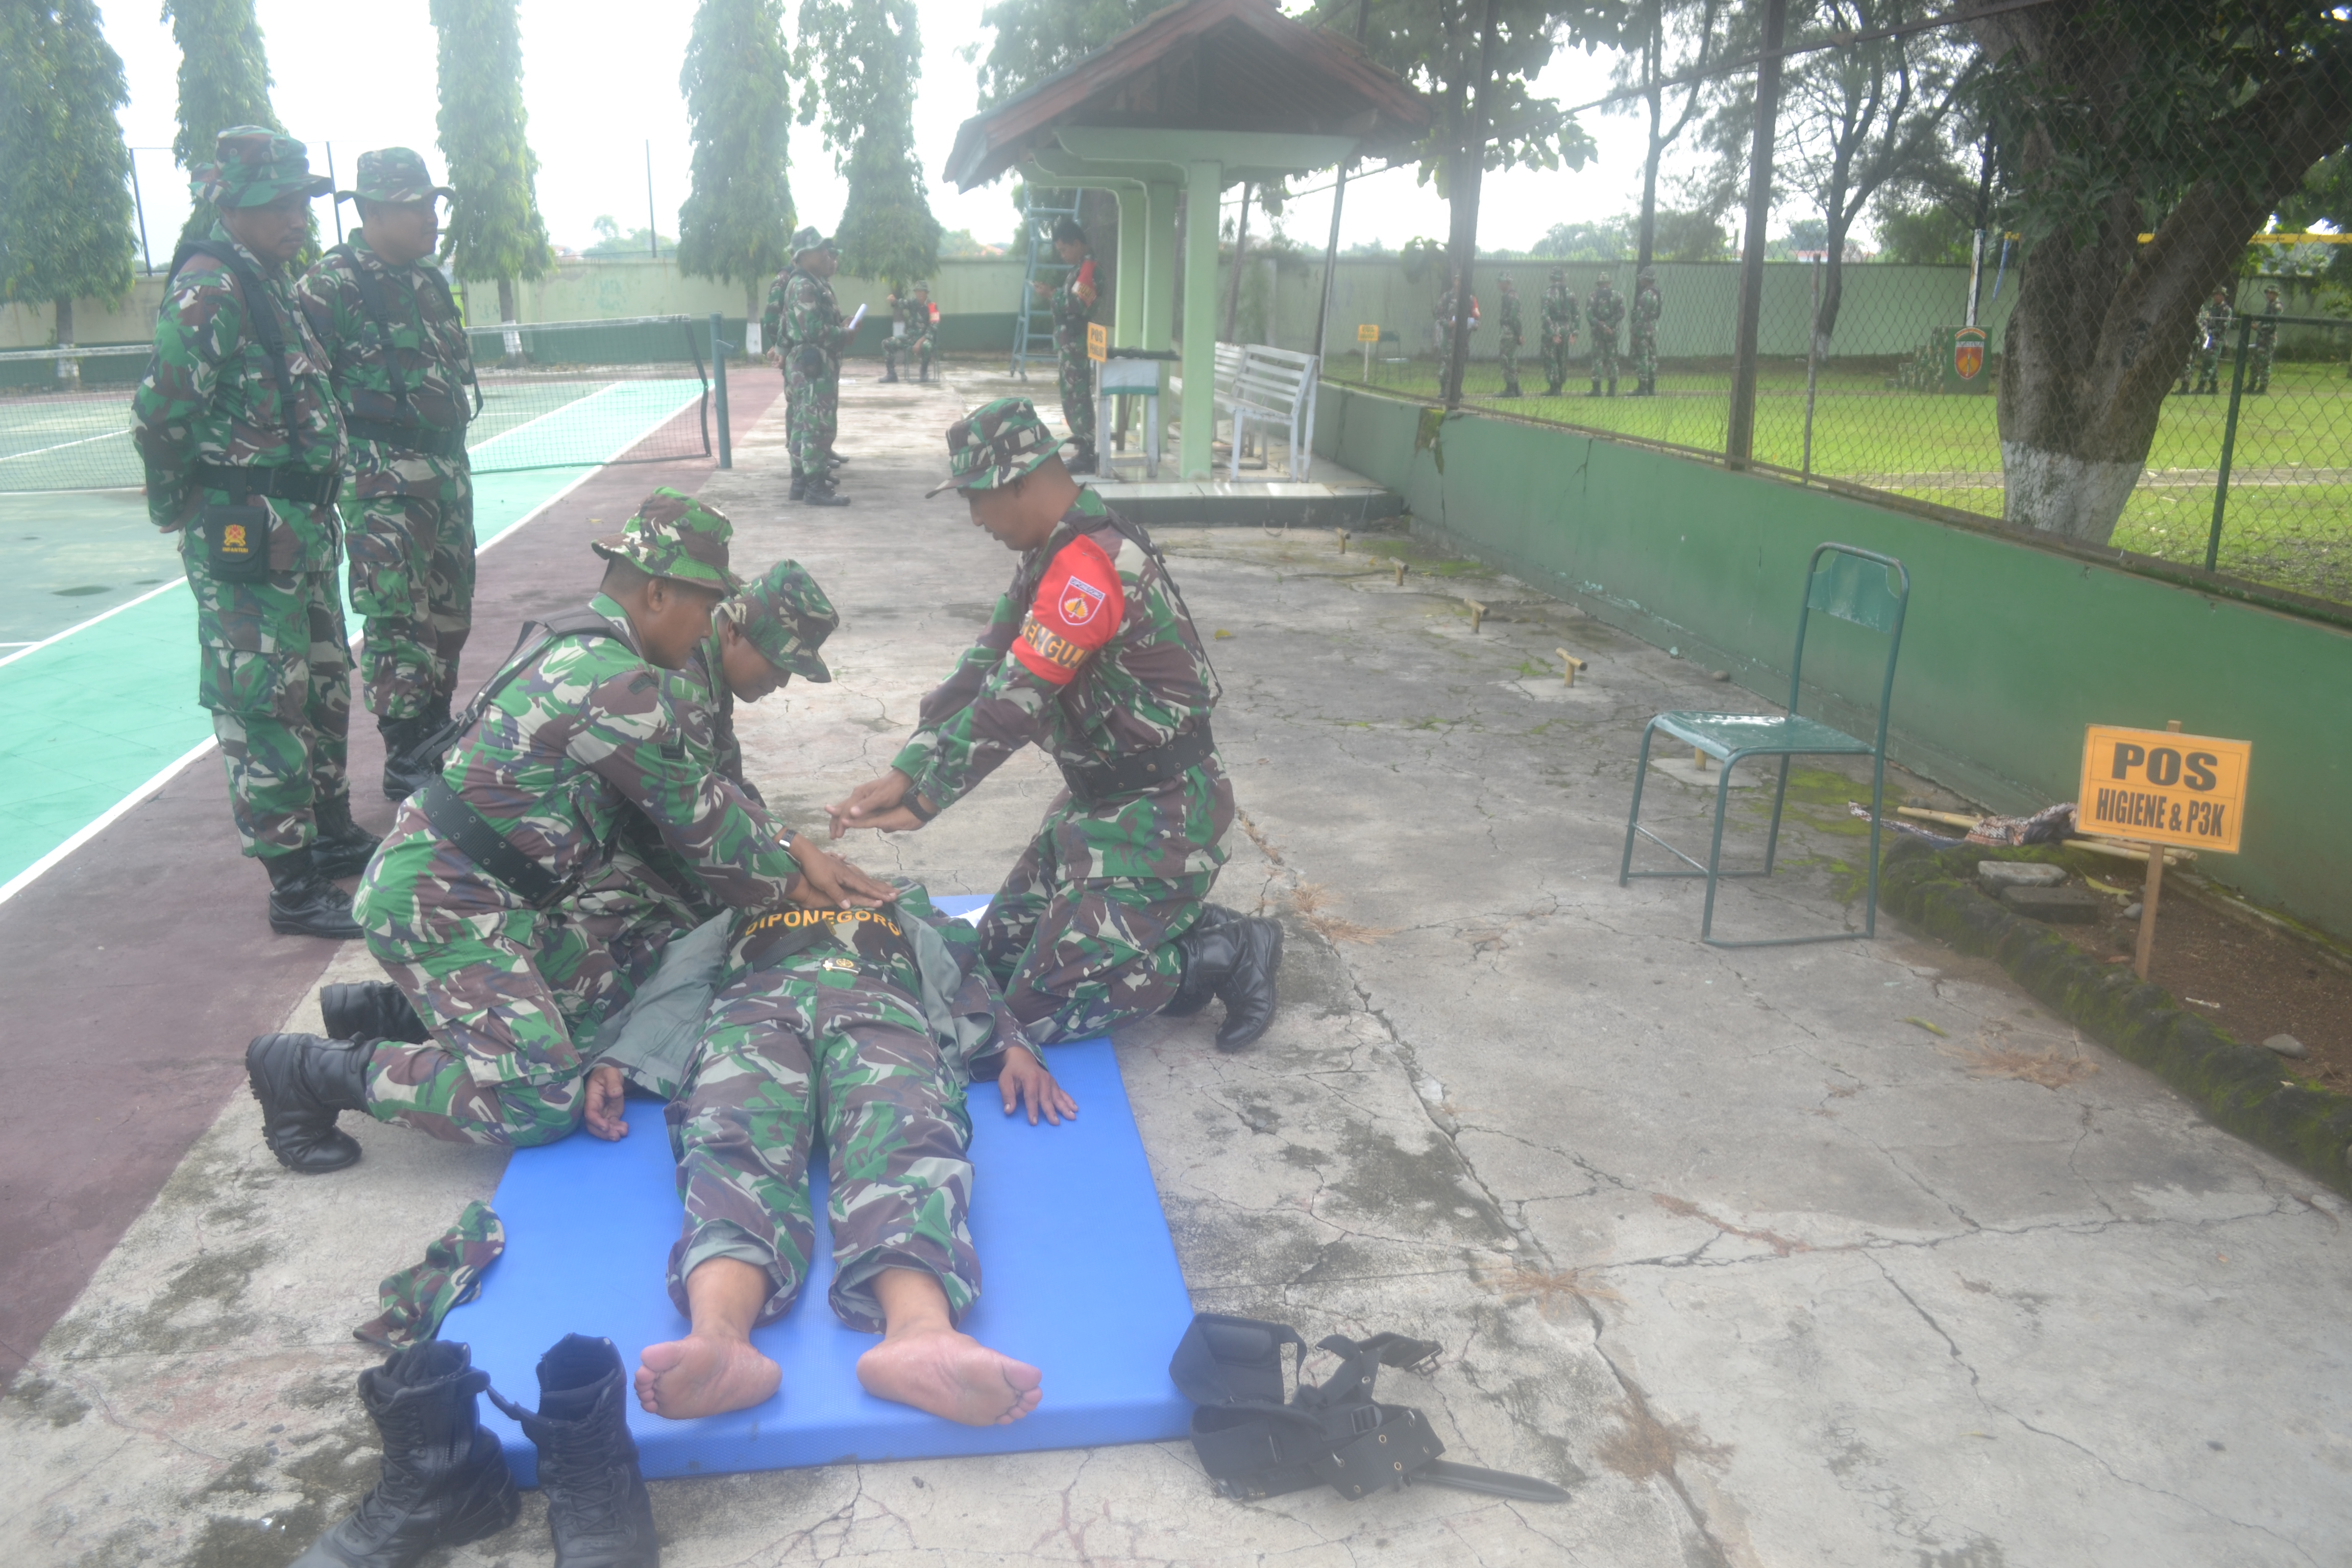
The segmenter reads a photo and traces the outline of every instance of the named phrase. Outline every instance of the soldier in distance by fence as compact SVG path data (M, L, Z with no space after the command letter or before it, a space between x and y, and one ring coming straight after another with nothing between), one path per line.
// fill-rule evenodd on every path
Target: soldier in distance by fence
M793 237L793 264L772 281L762 319L763 340L773 344L765 357L783 369L786 384L786 434L793 469L789 499L801 504L825 507L848 505L848 499L838 494L832 470L839 465L831 449L837 421L840 356L849 335L829 280L838 268L838 249L814 227L804 227Z
M1639 273L1632 310L1631 345L1636 381L1635 396L1654 396L1657 368L1657 330L1663 309L1654 268L1644 267Z
M1568 286L1565 268L1555 267L1550 270L1549 280L1540 306L1540 349L1549 395L1560 395L1577 333L1580 305Z
M1618 335L1625 316L1625 301L1613 291L1608 272L1598 273L1585 309L1591 337L1591 385L1590 396L1601 396L1604 379L1609 396L1615 396L1618 375Z
M197 609L198 702L212 713L243 853L261 860L271 884L268 915L273 931L349 940L360 934L347 898L331 879L358 873L376 844L351 817L346 762L351 668L339 583L342 540L334 508L346 441L325 353L297 299L288 264L309 237L309 204L332 183L309 171L304 143L257 126L221 132L211 161L194 171L192 191L219 211L212 234L173 257L147 374L132 397L131 436L144 465L147 510L156 527L176 534Z
M2279 289L2274 286L2265 286L2265 306L2252 330L2245 391L2251 395L2265 395L2269 391L2277 348L2278 319L2283 313Z
M901 362L908 363L922 383L932 379L937 333L937 310L930 298L929 283L918 280L903 298L895 292L888 297L887 306L893 317L894 332L883 342L887 373L880 379L887 383L899 380L898 371Z
M1498 306L1498 348L1504 383L1500 397L1517 398L1522 395L1517 371L1519 350L1524 339L1524 329L1519 300L1513 278L1506 273L1499 280L1500 300Z

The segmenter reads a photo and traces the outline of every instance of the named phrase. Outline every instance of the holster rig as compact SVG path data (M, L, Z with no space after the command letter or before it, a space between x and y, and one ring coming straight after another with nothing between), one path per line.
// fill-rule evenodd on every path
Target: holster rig
M1333 1334L1317 1346L1341 1358L1341 1367L1318 1387L1302 1375L1307 1344L1287 1325L1211 1313L1197 1314L1171 1359L1170 1374L1181 1392L1201 1407L1192 1415L1192 1436L1198 1458L1221 1495L1239 1500L1268 1499L1327 1483L1348 1500L1418 1481L1535 1501L1568 1501L1569 1492L1547 1481L1443 1460L1444 1445L1418 1409L1374 1400L1374 1382L1382 1365L1428 1372L1443 1351L1440 1343L1384 1332L1359 1342ZM1294 1395L1285 1401L1284 1348L1297 1351L1299 1369Z

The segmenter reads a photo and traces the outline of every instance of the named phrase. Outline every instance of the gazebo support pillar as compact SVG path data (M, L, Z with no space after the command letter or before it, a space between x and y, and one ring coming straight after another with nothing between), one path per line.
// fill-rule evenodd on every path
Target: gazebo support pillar
M1184 480L1213 478L1213 411L1219 225L1223 167L1218 162L1188 163L1185 268L1181 359L1183 374L1179 470Z
M1172 182L1153 181L1146 186L1146 205L1148 268L1144 288L1142 346L1163 351L1174 346L1177 184ZM1165 450L1165 428L1172 415L1167 396L1168 374L1164 365L1160 374L1160 431L1145 433L1147 441L1156 437Z

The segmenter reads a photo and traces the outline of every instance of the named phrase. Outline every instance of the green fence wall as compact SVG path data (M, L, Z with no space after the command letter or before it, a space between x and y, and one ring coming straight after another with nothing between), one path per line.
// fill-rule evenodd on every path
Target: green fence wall
M2188 731L2252 741L2253 765L2242 854L2205 858L2205 872L2340 936L2352 928L2352 727L2343 718L2352 684L2352 631L2153 579L1990 525L1971 529L1579 432L1475 413L1440 420L1412 402L1326 383L1318 399L1316 451L1401 492L1421 528L1615 626L1719 668L1759 695L1783 700L1798 601L1810 551L1832 539L1899 557L1912 574L1912 597L1893 704L1893 753L1906 764L1998 809L2021 810L2076 796L2084 727L2091 721L2158 728L2178 718ZM1806 654L1825 717L1852 728L1874 703L1878 674L1859 635L1837 626L1823 659Z

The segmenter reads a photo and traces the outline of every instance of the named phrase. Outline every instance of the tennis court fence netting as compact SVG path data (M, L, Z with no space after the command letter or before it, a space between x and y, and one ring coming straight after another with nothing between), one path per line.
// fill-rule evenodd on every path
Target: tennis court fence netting
M667 316L583 321L496 324L467 329L478 381L480 411L467 428L467 447L475 473L492 473L707 458L711 450L709 378L700 325L691 317ZM148 370L151 349L135 345L0 352L0 493L139 489L145 476L129 433L132 393Z

